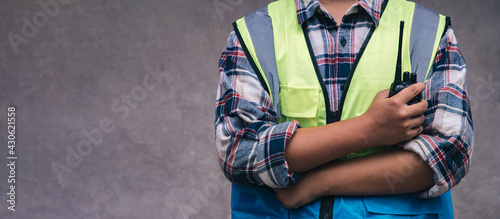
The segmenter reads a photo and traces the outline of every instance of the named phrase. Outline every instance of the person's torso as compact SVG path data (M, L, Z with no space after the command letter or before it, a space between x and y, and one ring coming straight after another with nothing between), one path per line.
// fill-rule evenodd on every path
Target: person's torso
M324 105L318 104L319 112L323 113L328 111L337 112L342 109L345 91L349 91L349 81L352 77L360 51L365 45L367 37L372 35L375 23L370 13L360 6L356 6L349 11L339 26L331 17L321 12L317 12L306 20L303 29L307 34L310 46L309 51L313 54L317 70L310 68L303 72L297 71L293 74L284 73L280 69L286 68L287 64L297 63L284 58L284 63L280 63L280 58L287 56L288 52L278 51L276 57L278 67L280 96L282 117L287 117L284 112L294 108L286 106L291 103L305 104L293 99L302 91L296 88L301 86L300 75L307 74L304 78L318 80L322 86L318 89L325 94ZM332 210L334 218L365 218L370 217L395 218L412 216L418 218L447 218L452 217L451 197L449 193L433 199L422 200L410 194L389 196L360 196L356 197L342 196L336 196ZM262 187L245 186L233 184L232 197L232 218L318 218L321 205L319 199L298 209L290 210L284 209L274 196L274 192L268 188ZM372 75L368 74L362 76L361 83L357 83L358 88L365 83L370 83L370 77L378 77L377 73ZM318 97L316 93L303 89L304 100ZM382 89L385 85L364 92L359 95L369 94L374 96L373 91ZM305 113L297 111L290 119L297 119ZM362 64L363 70L375 67L371 62L368 67ZM278 48L295 45L282 44L274 46ZM385 77L385 84L390 85L390 81ZM373 52L366 56L371 57L376 56ZM317 85L313 81L312 86L317 90ZM289 98L282 98L289 91ZM394 65L390 68L393 76ZM309 54L297 54L301 56L308 56ZM376 63L382 66L388 63ZM264 83L272 84L271 80ZM292 84L298 81L298 86ZM300 64L295 66L301 68ZM322 119L314 118L318 121ZM312 126L316 125L312 122Z

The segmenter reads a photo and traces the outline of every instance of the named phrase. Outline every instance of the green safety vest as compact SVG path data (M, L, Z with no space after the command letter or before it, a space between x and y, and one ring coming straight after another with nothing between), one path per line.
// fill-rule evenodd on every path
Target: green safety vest
M233 24L235 32L252 67L264 88L269 94L281 122L297 120L303 127L314 127L359 116L365 112L378 92L389 88L394 79L398 54L399 29L401 20L405 22L402 59L402 71L416 72L418 80L423 82L431 68L439 45L440 40L447 28L449 21L446 17L417 4L403 0L385 0L382 7L382 15L377 26L373 26L359 51L344 87L338 111L331 110L328 95L305 27L298 24L295 4L294 0L278 0L238 20ZM391 146L380 146L349 154L344 158L351 158L366 155L387 149ZM329 209L324 202L322 209Z

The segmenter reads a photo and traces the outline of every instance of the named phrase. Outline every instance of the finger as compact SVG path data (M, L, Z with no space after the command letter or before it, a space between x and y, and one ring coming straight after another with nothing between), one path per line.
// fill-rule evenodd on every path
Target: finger
M407 140L409 140L422 133L423 132L423 128L422 126L418 126L417 128L409 130L408 132L407 130Z
M416 116L410 119L409 124L409 125L411 128L412 129L417 129L422 126L422 125L425 120L425 116L422 114L418 115L420 116Z
M417 136L423 132L423 128L424 127L420 126L419 127L413 130L414 131L415 131L414 137Z
M409 115L412 117L418 116L422 114L427 110L428 104L426 100L422 99L420 102L410 105L406 105Z
M281 201L281 195L280 190L276 189L272 189L275 191L275 197L280 203Z
M397 94L392 97L393 98L397 101L400 102L406 103L410 101L413 98L420 93L425 89L425 85L423 83L419 82L419 83L414 84L404 89Z

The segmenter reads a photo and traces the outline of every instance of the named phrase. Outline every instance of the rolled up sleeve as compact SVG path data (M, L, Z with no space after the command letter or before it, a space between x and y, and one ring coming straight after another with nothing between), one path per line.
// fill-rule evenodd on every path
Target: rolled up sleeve
M228 38L226 47L221 56L219 63L219 81L215 109L215 138L220 166L227 179L234 183L252 185L266 185L274 188L279 187L287 187L293 183L292 174L288 173L288 167L284 155L286 146L299 126L297 121L278 123L277 113L272 105L269 94L265 91L247 59L233 31Z
M472 117L466 86L466 66L465 61L458 48L456 39L451 26L440 41L439 49L426 84L426 87L423 94L429 105L428 109L425 113L424 132L417 137L403 144L404 149L412 151L416 153L431 167L434 172L435 185L428 190L417 193L416 195L423 198L436 197L446 192L458 184L461 180L468 172L474 145L474 138Z

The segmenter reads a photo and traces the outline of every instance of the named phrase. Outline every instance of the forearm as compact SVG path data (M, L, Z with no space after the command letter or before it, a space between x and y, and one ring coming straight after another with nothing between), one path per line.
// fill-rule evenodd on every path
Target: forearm
M381 91L377 94L370 107L365 113L360 116L319 127L298 129L285 149L285 159L287 160L290 172L304 172L334 160L350 153L376 146L385 145L391 145L408 140L419 134L422 130L421 124L424 120L423 112L427 109L427 101L422 101L413 105L407 105L408 99L412 98L424 89L424 84L419 83L404 90L391 98L387 98L388 94L388 90Z
M275 189L277 195L277 199L281 201L284 207L290 209L302 206L322 196L335 195L392 195L410 193L421 191L429 188L434 185L433 172L423 161L417 154L396 147L387 151L347 160L337 161L321 166L306 173L297 183L290 187L285 189Z
M398 148L394 148L384 152L382 152L367 156L346 160L331 163L313 170L305 175L303 182L298 183L310 184L311 188L318 188L314 192L317 196L332 195L386 195L410 193L421 191L430 188L434 183L434 173L428 165L415 153Z
M365 149L371 146L369 142L358 133L364 127L363 120L359 118L354 118L352 119L338 122L319 127L307 128L302 128L298 129L287 146L285 152L285 158L288 163L290 172L304 172L329 162L353 152Z

